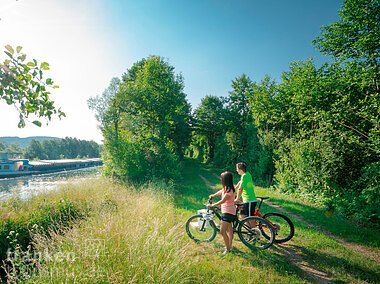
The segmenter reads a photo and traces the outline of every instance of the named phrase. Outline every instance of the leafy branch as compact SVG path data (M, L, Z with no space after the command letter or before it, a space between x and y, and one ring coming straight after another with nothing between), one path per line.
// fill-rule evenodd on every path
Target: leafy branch
M46 118L50 121L53 115L56 115L60 118L65 117L65 113L55 107L54 102L50 99L51 89L59 88L51 78L44 79L44 72L49 70L49 64L45 62L38 63L36 59L30 61L26 61L26 54L21 52L22 47L18 45L15 51L11 45L6 45L4 53L8 56L0 66L0 100L4 100L9 105L13 105L19 113L19 120L18 127L21 128L25 127L31 113L39 118ZM39 127L42 125L39 119L31 122Z

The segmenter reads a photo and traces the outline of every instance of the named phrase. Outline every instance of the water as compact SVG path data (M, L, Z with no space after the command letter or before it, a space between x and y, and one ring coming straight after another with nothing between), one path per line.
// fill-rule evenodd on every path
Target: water
M59 188L59 186L69 183L75 183L83 181L87 179L92 179L98 177L100 174L98 167L86 168L78 170L60 172L38 175L25 176L14 178L0 179L0 201L3 201L7 199L12 196L16 196L22 199L27 199L34 195L53 190Z

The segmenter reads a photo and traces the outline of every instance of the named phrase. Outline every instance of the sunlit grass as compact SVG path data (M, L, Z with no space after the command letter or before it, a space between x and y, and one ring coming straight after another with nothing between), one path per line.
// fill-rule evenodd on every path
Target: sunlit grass
M379 264L364 255L350 249L325 234L320 227L327 231L335 231L329 227L339 223L339 216L331 216L327 223L319 222L319 218L323 218L322 209L270 190L262 188L256 188L257 195L267 195L271 197L270 201L280 205L293 214L302 215L304 221L293 219L296 230L294 238L284 245L272 247L264 251L251 251L235 238L233 252L227 256L222 255L223 243L219 234L213 242L206 244L197 244L189 239L185 232L184 226L188 217L204 207L208 195L219 188L218 172L209 169L205 170L197 163L188 161L184 170L184 179L173 186L156 183L147 184L138 187L118 184L103 179L77 184L66 185L60 190L36 197L27 204L14 200L1 210L2 214L7 214L7 209L16 214L17 210L33 210L42 202L57 202L62 199L71 201L76 204L82 204L89 212L86 218L79 221L62 234L58 231L48 237L43 233L34 234L35 251L48 253L47 257L43 254L37 272L25 282L34 283L279 283L309 283L316 280L302 270L299 262L306 263L323 272L333 281L350 282L376 282L380 274ZM263 206L263 212L274 211L268 206ZM358 226L353 225L352 230L358 230ZM199 175L208 180L208 185ZM350 237L348 232L342 238ZM314 212L320 213L317 219Z
M182 229L175 214L171 196L165 191L152 185L139 191L104 181L96 183L83 185L75 190L71 190L74 199L81 199L83 193L95 206L91 218L77 226L63 236L56 235L52 241L36 235L36 246L39 251L51 251L53 255L59 252L60 258L47 261L36 276L31 282L40 283L49 283L54 282L63 283L67 282L84 283L119 283L123 282L138 283L189 283L194 281L193 276L188 273L190 266L195 264L187 260L190 252L187 248L188 242L181 237ZM69 194L67 190L61 194Z
M78 201L84 198L90 203L93 209L90 218L74 226L71 230L63 235L55 234L52 239L36 234L34 240L37 251L49 252L50 259L46 259L42 262L39 272L27 281L31 283L177 283L252 283L260 281L268 283L303 283L297 276L288 273L285 262L273 263L270 252L253 252L240 243L236 243L236 251L226 258L221 254L223 246L220 237L211 244L199 245L190 240L185 233L184 226L186 219L175 206L173 196L163 185L151 184L138 189L120 185L105 181L94 182L94 183L76 186L68 186L61 191L56 191L57 195Z

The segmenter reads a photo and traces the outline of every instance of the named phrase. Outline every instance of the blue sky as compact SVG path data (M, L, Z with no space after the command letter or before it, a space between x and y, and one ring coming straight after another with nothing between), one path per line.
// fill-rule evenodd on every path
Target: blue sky
M166 58L178 73L182 73L185 80L185 92L194 109L205 95L226 96L231 89L231 80L245 72L253 81L260 81L266 73L279 81L282 72L288 70L290 62L313 57L318 65L327 60L313 47L311 42L320 32L320 27L338 20L338 10L342 3L338 0L269 0L265 1L199 0L186 1L176 0L142 0L138 1L90 0L0 0L0 47L9 44L23 46L25 52L33 58L49 62L52 70L51 75L61 87L53 97L68 115L63 121L53 121L39 129L32 125L23 130L17 129L17 115L13 109L0 103L0 122L6 119L8 123L0 125L0 136L22 136L43 135L63 137L68 136L100 142L101 136L92 113L87 108L86 101L89 97L99 95L107 86L112 77L119 76L140 59L152 55L159 55ZM5 58L1 53L0 60Z
M226 95L234 78L245 72L253 80L260 81L266 73L279 80L281 72L286 71L291 61L302 60L312 57L319 63L325 60L315 49L310 42L320 33L320 26L337 20L337 11L340 6L340 1L333 0L313 1L292 0L286 1L182 1L166 0L164 1L127 1L107 7L105 16L109 24L110 32L114 32L121 36L122 45L127 48L125 58L141 58L151 54L159 55L168 58L170 62L184 77L189 100L195 107L206 94L219 95Z

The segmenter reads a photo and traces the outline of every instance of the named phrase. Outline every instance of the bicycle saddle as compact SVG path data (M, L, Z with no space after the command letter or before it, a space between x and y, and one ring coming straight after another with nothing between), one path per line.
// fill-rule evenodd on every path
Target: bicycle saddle
M269 197L265 197L257 196L257 199L265 200L270 198Z

